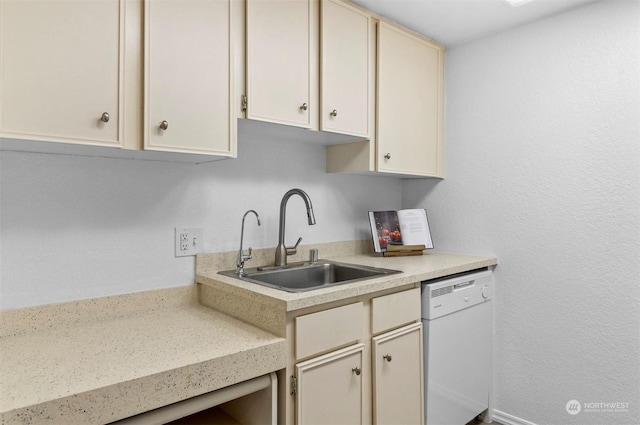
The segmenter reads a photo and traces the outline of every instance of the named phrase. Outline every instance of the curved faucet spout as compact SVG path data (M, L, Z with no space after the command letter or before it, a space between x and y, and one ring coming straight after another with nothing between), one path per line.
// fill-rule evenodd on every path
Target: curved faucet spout
M246 256L243 251L243 239L245 218L249 213L253 213L256 217L258 226L262 225L258 213L254 210L248 210L243 216L241 230L240 247L238 252L236 265L237 265L236 273L241 277L244 273L244 265L245 261L252 258L252 248L248 248L248 253Z
M286 247L285 244L286 206L290 197L294 195L299 195L303 200L307 209L308 224L312 225L316 224L315 218L311 201L307 193L300 189L294 188L285 193L281 201L280 207L279 226L279 238L278 245L276 249L275 260L275 265L278 266L286 265L287 263L286 256L296 254L296 249L302 238L299 238L294 247Z

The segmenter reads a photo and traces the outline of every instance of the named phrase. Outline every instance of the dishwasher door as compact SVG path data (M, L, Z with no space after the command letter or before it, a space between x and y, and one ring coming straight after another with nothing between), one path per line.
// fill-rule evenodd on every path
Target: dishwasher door
M492 279L491 272L486 271L481 273L440 282L430 286L427 282L423 286L423 307L425 407L425 425L464 425L481 413L489 408L490 388L492 376L492 307L490 298ZM432 311L428 315L424 308L426 304L430 304Z

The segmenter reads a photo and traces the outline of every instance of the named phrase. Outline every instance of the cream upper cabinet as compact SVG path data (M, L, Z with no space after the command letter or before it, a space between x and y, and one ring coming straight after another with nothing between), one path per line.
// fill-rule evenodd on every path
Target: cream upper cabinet
M444 52L443 48L422 38L384 22L380 22L378 27L377 64L377 141L376 163L378 171L423 176L443 177L443 154L442 150L443 124L443 89Z
M234 102L234 26L239 2L235 0L202 1L198 0L150 0L145 2L145 91L144 146L145 150L155 150L235 156L237 123Z
M0 131L2 137L106 146L122 146L122 137L123 17L124 0L81 1L21 0L1 0L0 5L0 61L3 67L0 76Z
M373 88L371 71L373 67L373 37L371 16L363 11L339 0L322 0L321 7L321 109L320 122L322 130L369 138L373 103Z
M312 43L316 40L312 33L312 14L315 0L247 0L247 41L247 118L258 120L307 128L311 126L311 115L316 113L311 95L312 53Z
M378 425L413 424L419 425L424 423L423 397L424 391L423 377L422 334L422 323L416 323L373 338L372 351L372 366L374 370L373 387L373 424Z
M318 425L363 424L363 391L362 376L364 343L355 345L300 363L296 367L297 382L296 405L296 423L300 425Z
M376 172L405 177L443 177L444 81L444 47L396 25L388 23L379 17L374 17L372 26L377 27L374 43L374 61L376 65L369 75L376 81L373 108L375 129L371 130L367 140L326 146L326 172L347 173Z

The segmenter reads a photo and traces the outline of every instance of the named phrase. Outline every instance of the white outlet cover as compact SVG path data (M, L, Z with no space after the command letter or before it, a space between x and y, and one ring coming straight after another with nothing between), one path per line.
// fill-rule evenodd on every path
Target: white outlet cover
M175 228L175 239L174 237L175 253L175 257L194 256L202 252L203 242L203 228Z

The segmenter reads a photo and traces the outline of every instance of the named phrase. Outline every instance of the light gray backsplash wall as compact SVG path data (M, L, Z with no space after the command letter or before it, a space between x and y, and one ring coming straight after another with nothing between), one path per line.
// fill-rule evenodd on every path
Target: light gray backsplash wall
M324 169L324 146L266 142L257 137L239 141L239 158L200 165L132 160L9 152L0 152L0 237L1 243L0 308L7 309L188 284L194 281L194 257L174 258L174 227L200 227L204 229L204 252L218 252L238 249L242 216L247 209L256 209L262 218L262 226L258 227L253 217L247 217L245 233L245 247L263 248L276 246L278 238L278 212L281 198L288 189L299 186L312 198L317 225L307 226L305 205L298 196L289 199L287 219L287 243L291 245L302 235L304 243L339 241L370 238L367 216L368 209L400 208L401 202L401 181L392 178L325 174Z
M403 207L427 207L436 250L497 255L495 310L495 408L514 417L503 423L566 424L633 424L640 418L640 160L640 3L636 1L605 1L447 51L446 164L444 181L407 181L403 183ZM628 412L588 411L588 403L628 402ZM574 417L564 409L571 399L581 402L582 411Z

